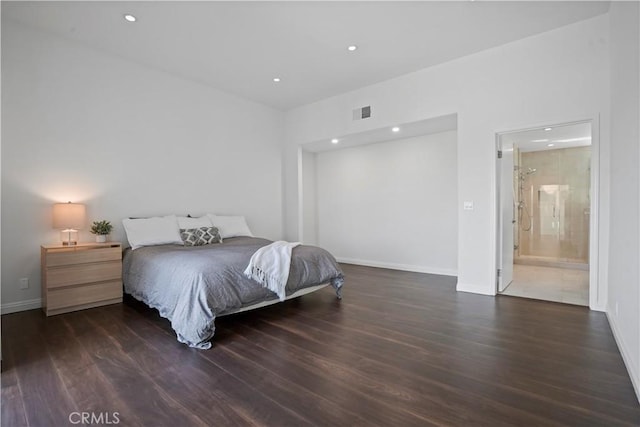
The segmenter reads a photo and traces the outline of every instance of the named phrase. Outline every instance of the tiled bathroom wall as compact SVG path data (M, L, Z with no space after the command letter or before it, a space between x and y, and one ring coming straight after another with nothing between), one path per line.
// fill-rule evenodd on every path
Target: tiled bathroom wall
M580 263L588 263L589 255L590 191L590 166L591 146L520 153L520 168L514 174L525 173L525 179L522 183L523 191L516 190L516 194L520 193L520 202L519 214L518 243L519 249L515 255L522 257L536 257L554 259L561 262ZM534 173L526 174L531 169L536 169Z

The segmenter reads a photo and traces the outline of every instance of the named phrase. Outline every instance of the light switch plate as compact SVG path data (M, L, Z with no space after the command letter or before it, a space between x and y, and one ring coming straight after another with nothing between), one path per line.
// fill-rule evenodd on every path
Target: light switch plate
M474 209L474 205L473 201L464 201L463 208L465 210L472 210Z

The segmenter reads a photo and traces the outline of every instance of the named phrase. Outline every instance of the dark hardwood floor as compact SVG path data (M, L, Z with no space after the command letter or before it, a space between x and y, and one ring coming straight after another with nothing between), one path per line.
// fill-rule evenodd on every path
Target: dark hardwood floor
M271 307L218 319L214 348L202 352L178 343L168 322L142 304L129 299L125 303L46 318L39 310L2 316L2 426L70 426L69 414L83 411L121 425L171 426L206 425L324 426L503 425L536 426L555 425L596 426L640 425L640 408L604 314L581 307L510 297L491 297L455 292L455 278L344 265L347 278L342 302L328 289Z

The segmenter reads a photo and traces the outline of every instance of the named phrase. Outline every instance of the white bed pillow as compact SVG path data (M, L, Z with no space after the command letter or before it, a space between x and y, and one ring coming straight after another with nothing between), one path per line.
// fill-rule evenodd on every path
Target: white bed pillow
M166 244L174 244L183 245L179 229L178 221L175 215L170 216L135 219L126 219L122 220L126 235L132 250L145 246L150 246Z
M224 239L232 237L243 236L254 237L247 224L244 216L224 216L209 214L208 215L214 226L218 228L221 238Z
M180 229L189 229L208 228L213 226L211 220L207 214L203 216L198 218L186 217L177 217L178 224Z

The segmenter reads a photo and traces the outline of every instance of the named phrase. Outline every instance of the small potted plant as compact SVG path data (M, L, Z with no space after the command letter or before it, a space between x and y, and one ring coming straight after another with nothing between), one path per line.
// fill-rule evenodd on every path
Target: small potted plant
M96 242L100 243L104 243L107 239L107 235L109 235L113 229L113 225L107 220L103 220L101 221L94 221L91 226L90 231L91 233L96 235Z

